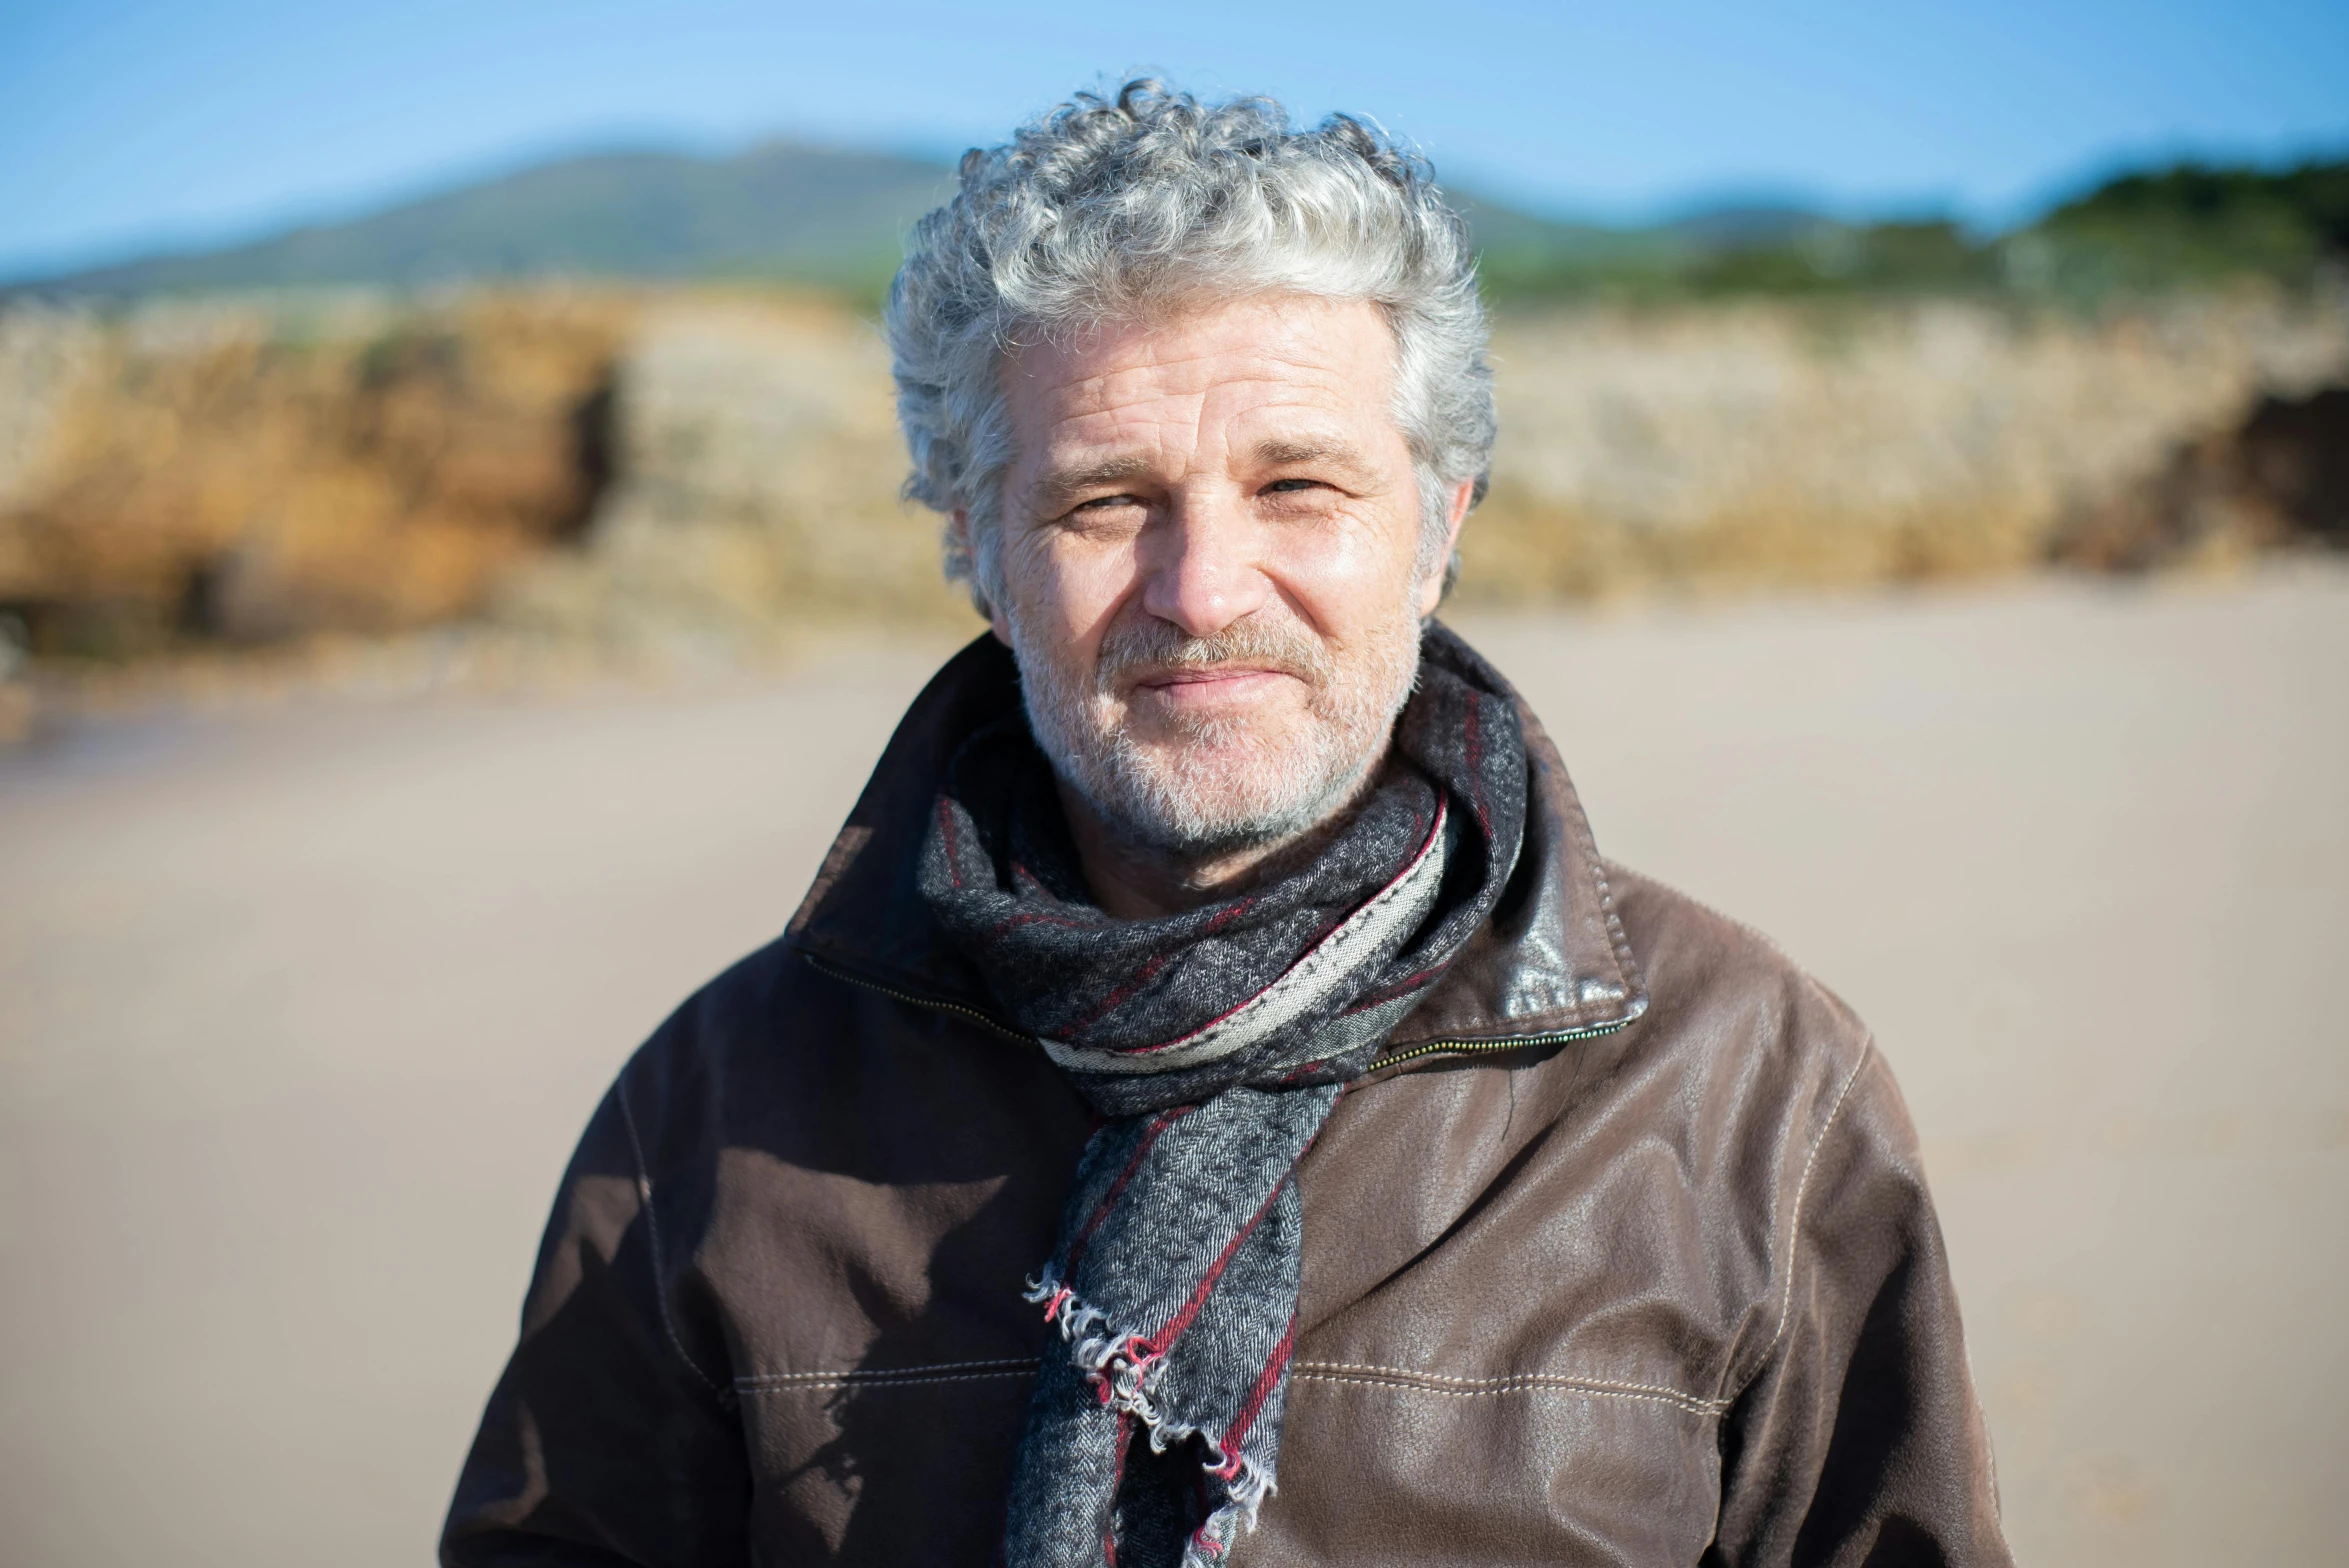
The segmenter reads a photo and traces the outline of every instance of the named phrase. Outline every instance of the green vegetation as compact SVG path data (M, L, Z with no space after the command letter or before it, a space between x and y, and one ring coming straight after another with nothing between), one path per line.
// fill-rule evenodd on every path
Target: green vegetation
M925 160L778 142L727 158L649 152L603 154L562 160L398 205L345 222L313 226L230 249L161 256L22 286L30 291L116 298L229 289L304 289L355 285L403 289L553 276L602 279L772 281L869 292L874 273L887 277L909 224L951 190L952 170Z
M2124 175L2061 207L2006 243L2010 271L2017 285L2073 294L2169 287L2250 275L2301 282L2329 261L2334 267L2349 261L2349 160L2312 161L2278 172L2183 163L2163 171Z
M354 285L399 289L553 276L593 279L721 281L825 289L868 311L879 304L909 225L952 189L953 171L940 162L779 142L727 158L636 151L566 159L391 207L347 222L314 226L230 249L149 259L14 287L26 292L112 298L231 289L297 290ZM2297 287L2349 262L2349 158L2278 170L2186 164L2116 177L2008 235L1975 234L1944 218L1849 224L1797 206L1716 207L1652 227L1615 228L1550 218L1455 191L1482 253L1484 286L1495 302L1972 294L2082 302L2255 276Z
M2349 160L2309 161L2281 171L2188 164L2118 176L2009 234L1979 237L1944 219L1852 225L1790 208L1715 212L1645 230L1591 230L1515 217L1503 240L1485 247L1486 290L1498 303L1589 297L1636 301L1741 296L1988 293L2079 302L2256 277L2296 288L2349 263Z
M1483 272L1488 293L1498 301L1583 296L1636 301L1757 295L1805 295L1858 292L1969 292L1993 286L1999 277L1996 256L1944 219L1853 226L1813 216L1790 220L1758 237L1712 240L1670 228L1621 235L1612 247L1487 250Z

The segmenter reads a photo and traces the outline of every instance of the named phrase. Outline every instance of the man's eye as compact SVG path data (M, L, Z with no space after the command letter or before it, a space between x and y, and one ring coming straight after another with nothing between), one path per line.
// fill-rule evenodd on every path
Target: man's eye
M1320 487L1320 481L1304 478L1289 478L1273 482L1266 487L1266 493L1291 493Z

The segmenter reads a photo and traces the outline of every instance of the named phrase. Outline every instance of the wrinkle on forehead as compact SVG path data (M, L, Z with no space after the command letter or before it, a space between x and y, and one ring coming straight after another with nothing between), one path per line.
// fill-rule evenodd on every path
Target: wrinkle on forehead
M1147 454L1184 457L1186 467L1237 437L1257 461L1301 461L1343 454L1363 464L1368 455L1342 432L1367 418L1388 425L1396 354L1391 329L1375 306L1359 301L1328 302L1290 296L1248 301L1147 326L1096 329L1076 341L1030 345L1007 358L1001 369L1019 453L1015 470L1049 470L1045 487L1058 493L1139 475L1151 466ZM1247 424L1278 417L1284 427L1248 440Z

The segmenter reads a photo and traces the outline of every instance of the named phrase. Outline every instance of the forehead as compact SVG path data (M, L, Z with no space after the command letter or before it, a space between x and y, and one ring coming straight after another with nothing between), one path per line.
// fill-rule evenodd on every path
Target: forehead
M1200 306L1151 322L1091 328L1060 341L1030 345L1006 358L1002 383L1021 455L1028 463L1068 451L1199 436L1212 425L1389 424L1396 344L1382 311L1368 301L1273 295Z

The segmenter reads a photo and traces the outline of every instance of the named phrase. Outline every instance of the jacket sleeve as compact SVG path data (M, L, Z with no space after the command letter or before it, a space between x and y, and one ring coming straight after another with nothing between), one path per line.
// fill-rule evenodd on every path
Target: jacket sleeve
M1709 1562L1720 1564L1904 1568L1908 1565L2009 1565L2000 1525L1988 1436L1974 1393L1943 1239L1925 1186L1912 1126L1889 1072L1871 1046L1851 1071L1799 1170L1773 1332L1758 1367L1723 1419L1723 1507Z
M519 1341L493 1392L458 1483L439 1549L445 1568L575 1565L716 1568L747 1562L748 1460L726 1373L722 1343L679 1322L671 1278L690 1239L653 1206L655 1193L625 1072L592 1118L557 1197L526 1302Z

